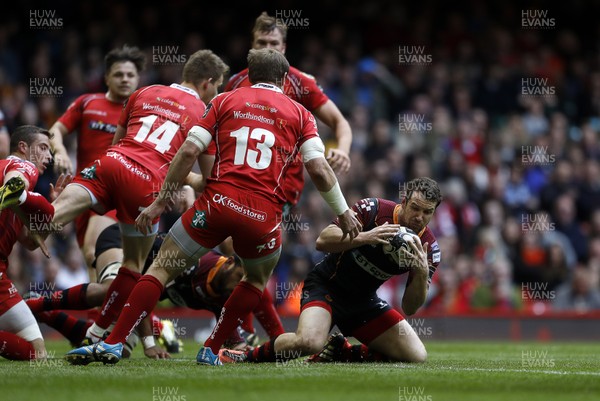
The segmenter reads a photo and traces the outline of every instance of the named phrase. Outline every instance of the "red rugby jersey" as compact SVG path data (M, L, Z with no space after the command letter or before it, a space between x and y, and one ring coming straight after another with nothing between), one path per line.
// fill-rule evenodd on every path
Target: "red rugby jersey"
M140 88L131 95L119 120L119 124L127 129L126 135L118 144L111 146L108 150L118 152L156 172L162 181L165 179L170 163L186 138L189 130L192 126L197 125L206 108L204 104L195 91L177 84L171 86L155 85Z
M69 132L77 131L77 161L76 169L80 170L91 165L96 160L105 154L106 150L111 146L121 112L123 109L123 103L110 101L106 98L106 94L102 93L95 93L93 94L86 94L79 97L70 105L58 121L65 125Z
M312 112L327 102L330 99L325 95L313 76L305 73L291 66L283 86L284 93L292 99L303 105L308 110ZM294 205L298 202L304 185L303 164L299 158L290 165L289 171L290 177L286 182L285 192L287 201ZM232 76L225 87L225 91L230 91L242 87L252 86L248 77L248 68Z
M23 226L22 222L14 212L9 208L0 211L0 227L2 227L2 233L0 236L0 257L7 259L18 237ZM21 173L29 182L29 188L34 188L37 183L39 172L34 164L26 160L21 159L15 156L8 156L7 159L0 160L0 183L4 182L4 177L10 172L15 170Z
M302 178L302 170L292 169L301 145L307 140L318 136L315 118L303 106L284 95L280 89L273 85L263 83L220 94L214 98L208 106L208 111L198 125L212 133L217 150L215 162L208 183L215 182L227 183L236 187L264 194L279 203L285 203L287 199L286 189L289 182L293 180L297 181Z

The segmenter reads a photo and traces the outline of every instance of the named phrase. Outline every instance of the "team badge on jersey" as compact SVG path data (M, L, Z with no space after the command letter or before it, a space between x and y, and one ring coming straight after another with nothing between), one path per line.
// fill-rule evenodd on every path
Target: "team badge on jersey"
M96 169L97 165L95 164L82 170L81 171L80 173L83 178L87 179L92 180L96 178Z
M204 211L200 211L196 210L194 216L192 220L192 227L197 228L205 228L206 224L206 212Z

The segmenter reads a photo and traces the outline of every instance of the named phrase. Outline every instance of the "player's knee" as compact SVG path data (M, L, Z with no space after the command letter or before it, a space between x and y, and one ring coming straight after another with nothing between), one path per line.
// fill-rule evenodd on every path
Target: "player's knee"
M304 336L300 337L298 343L298 347L305 355L318 353L323 348L325 341L315 336L307 335L309 336Z
M425 348L422 344L413 346L403 357L403 362L412 363L424 363L427 359L427 352Z
M91 247L84 246L82 250L86 264L88 267L92 267L92 265L95 259L95 250L90 248Z
M403 349L401 346L394 350L390 350L391 352L385 354L393 361L408 363L424 363L427 359L427 352L425 347L421 344L411 346L409 349Z
M409 360L406 362L413 363L422 363L426 362L427 358L427 352L424 347L411 353Z

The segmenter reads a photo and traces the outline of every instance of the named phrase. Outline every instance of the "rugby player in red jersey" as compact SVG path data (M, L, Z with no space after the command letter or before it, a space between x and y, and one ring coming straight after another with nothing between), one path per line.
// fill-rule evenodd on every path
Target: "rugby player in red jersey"
M73 168L71 161L63 142L63 137L77 131L77 169L82 169L89 166L102 157L112 143L124 103L138 87L141 72L145 66L145 55L136 47L125 46L114 49L107 53L104 60L105 74L104 79L108 89L106 93L92 93L79 96L49 130L53 135L51 143L55 153L55 167L58 172L72 174ZM94 258L94 249L97 238L104 228L116 222L116 211L112 210L102 215L95 214L91 209L75 218L75 230L78 243L83 253L90 275L90 282L95 280L95 271L91 265Z
M330 128L337 138L337 148L328 149L327 159L335 173L347 173L351 164L349 156L352 139L352 134L350 125L336 105L330 100L317 83L314 77L290 66L288 74L283 82L283 92L288 96L302 105ZM284 22L263 12L255 21L252 31L252 48L256 49L267 48L274 49L284 54L286 49L287 27ZM290 166L285 190L289 208L298 203L304 185L303 164L298 162ZM238 88L252 85L248 76L248 69L246 68L229 79L224 91L230 91Z
M99 283L91 283L79 294L84 299L76 300L70 294L70 289L54 291L42 297L26 299L26 303L39 321L47 324L60 332L74 345L79 345L84 338L88 324L67 314L62 310L78 310L101 305L107 293L111 281L116 277L122 256L121 234L118 224L114 224L103 230L98 239L94 264L98 271ZM217 319L223 305L244 274L240 260L236 256L227 257L215 251L211 251L199 259L196 264L182 273L166 285L160 300L168 299L176 306L213 312ZM165 347L168 352L179 352L179 344L172 327L170 336L165 331L164 324L169 323L153 315L151 326L139 327L135 336L130 336L124 347L124 358L129 355L141 335L145 355L150 358L163 357L163 350L155 346L155 342L149 336L158 337L159 343ZM245 318L242 327L249 335L255 333L251 318L256 317L270 337L276 337L284 331L269 293L266 289L261 302L249 317ZM144 268L144 273L157 255L167 233L159 233L146 260ZM235 330L227 341L227 347L244 348L249 344Z
M17 128L12 134L10 141L10 155L5 159L0 161L0 180L3 184L0 188L0 226L2 230L0 237L0 356L11 359L24 360L46 358L46 352L44 342L36 320L8 276L8 257L14 245L18 241L31 251L44 243L33 239L28 228L40 228L37 224L50 224L54 211L53 206L41 195L27 190L34 188L38 179L52 159L49 140L51 133L37 126L25 125ZM63 188L57 183L57 188L51 187L51 195ZM34 224L24 228L24 223L31 224L32 220ZM44 253L48 256L48 251L43 246ZM29 216L36 216L30 221Z
M223 350L220 356L221 362L271 362L297 358L303 355L315 354L308 360L313 362L334 361L354 362L365 361L387 361L424 362L427 355L423 343L402 315L377 296L376 291L383 283L395 275L409 274L402 302L402 309L405 314L413 315L426 300L429 283L440 261L441 253L434 235L427 226L442 198L438 184L432 179L424 177L412 180L406 184L406 195L400 204L380 198L364 198L353 206L363 226L363 231L351 241L344 239L337 220L324 229L317 240L317 249L328 253L311 271L304 282L298 327L296 333L286 333L244 354ZM390 246L389 240L401 227L411 228L421 239L409 242L411 251L400 254ZM362 343L352 346L344 336L353 336ZM336 324L343 334L337 333L327 337L332 326Z
M87 335L90 342L98 341L116 317L139 276L158 229L159 215L151 221L151 230L142 233L137 230L134 223L141 210L150 205L161 187L173 158L185 140L188 130L198 123L206 107L205 103L214 97L228 69L227 65L210 50L200 50L191 55L183 68L182 84L148 86L136 90L129 98L121 115L113 140L113 144L99 160L82 170L54 202L55 212L53 223L58 226L66 224L90 208L100 214L116 208L122 236L123 248L122 267L112 284L99 316L89 329Z
M114 364L121 359L122 344L140 320L153 310L167 283L228 237L232 237L235 252L243 262L244 276L222 308L214 330L198 353L196 360L199 364L219 365L218 352L225 340L238 325L238 321L253 311L262 299L264 287L281 254L281 229L279 223L286 197L283 186L290 165L300 151L308 172L319 191L338 217L344 238L354 238L360 230L360 224L346 202L333 171L324 157L324 146L318 135L314 118L304 107L283 94L279 86L289 70L289 64L282 54L272 49L252 49L248 55L249 75L254 85L221 94L211 101L202 120L190 130L188 137L174 158L158 198L136 218L136 227L145 232L151 229L151 224L167 206L171 188L179 186L192 168L199 155L215 140L217 152L214 167L202 194L172 227L150 269L138 282L129 297L113 331L99 346L78 348L67 354L67 360L79 363L98 361ZM186 262L177 268L171 263L173 259ZM291 154L284 153L293 148Z

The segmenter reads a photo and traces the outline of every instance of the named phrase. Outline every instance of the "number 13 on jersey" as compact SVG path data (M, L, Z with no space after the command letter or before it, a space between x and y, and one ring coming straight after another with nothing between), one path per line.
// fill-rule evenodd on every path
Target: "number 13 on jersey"
M255 128L250 131L250 127L245 126L230 133L231 137L235 138L236 144L234 162L235 165L241 165L246 164L250 167L257 170L264 170L270 166L272 159L272 152L271 148L275 143L275 136L271 131L261 128ZM248 144L251 139L255 141L256 150L252 149L248 149Z

